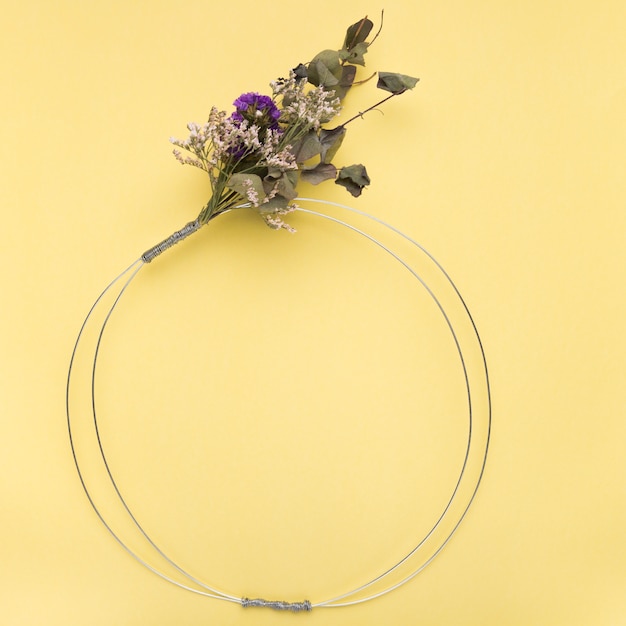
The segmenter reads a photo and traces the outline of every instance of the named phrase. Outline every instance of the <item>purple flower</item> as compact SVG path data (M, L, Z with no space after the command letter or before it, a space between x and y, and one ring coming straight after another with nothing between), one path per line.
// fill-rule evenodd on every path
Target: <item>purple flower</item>
M278 124L281 112L277 107L271 97L254 92L243 93L232 103L237 109L231 114L230 119L238 126L245 121L249 127L255 125L258 129L258 136L261 143L265 140L268 128L274 131L282 132ZM234 146L228 151L238 160L250 153L250 147L244 144Z
M231 116L232 119L238 121L247 121L251 124L255 124L263 128L278 129L278 120L282 114L275 104L271 97L254 92L249 92L243 94L236 99L233 104L237 109Z

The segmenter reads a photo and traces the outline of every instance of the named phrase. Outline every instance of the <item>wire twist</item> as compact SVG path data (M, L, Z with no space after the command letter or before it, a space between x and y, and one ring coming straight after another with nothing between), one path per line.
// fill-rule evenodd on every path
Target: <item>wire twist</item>
M241 599L241 604L243 608L256 607L263 607L281 611L302 612L308 612L312 610L312 604L308 599L300 602L270 601L258 598L256 599L243 598Z
M171 235L142 254L141 259L147 264L166 250L183 240L196 231L201 227L201 223L197 219L188 223L181 229L175 232Z

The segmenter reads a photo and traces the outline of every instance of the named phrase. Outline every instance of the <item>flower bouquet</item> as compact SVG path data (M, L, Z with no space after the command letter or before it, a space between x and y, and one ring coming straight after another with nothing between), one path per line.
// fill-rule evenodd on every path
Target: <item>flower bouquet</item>
M188 123L189 136L185 139L170 139L176 147L174 154L179 162L200 168L208 174L213 195L199 214L197 221L201 226L219 214L234 208L252 208L274 229L284 228L293 232L293 228L284 222L283 217L296 208L297 186L300 179L315 185L331 179L357 198L370 181L365 165L355 164L339 168L332 162L346 135L347 125L388 100L414 87L419 79L398 73L378 72L377 87L389 93L383 99L344 122L332 127L327 126L340 114L345 96L353 86L366 83L377 74L357 82L357 66L365 66L365 55L380 33L383 24L369 42L374 23L366 17L348 27L341 50L323 50L307 63L302 63L290 70L287 76L271 82L271 96L252 92L242 94L233 103L235 110L230 113L212 107L206 124Z

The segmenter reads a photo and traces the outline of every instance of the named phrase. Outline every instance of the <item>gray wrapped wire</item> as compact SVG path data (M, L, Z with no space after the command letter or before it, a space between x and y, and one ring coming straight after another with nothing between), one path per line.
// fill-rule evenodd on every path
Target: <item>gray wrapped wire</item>
M142 254L141 257L144 263L148 263L168 249L186 238L195 232L201 227L201 223L197 219L188 223L181 229L175 232L171 235Z
M312 610L312 606L310 601L306 600L300 602L270 601L262 599L256 599L242 598L241 603L243 608L256 607L263 607L281 611L302 612L307 612Z

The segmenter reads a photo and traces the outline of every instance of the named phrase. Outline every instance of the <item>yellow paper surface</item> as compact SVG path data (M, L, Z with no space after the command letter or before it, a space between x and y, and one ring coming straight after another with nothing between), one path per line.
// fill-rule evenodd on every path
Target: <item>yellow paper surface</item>
M381 599L342 609L317 609L306 617L244 608L196 595L163 581L130 558L101 525L80 487L68 441L64 401L68 362L81 321L100 290L144 250L194 218L207 199L208 183L201 172L176 164L167 137L184 135L187 121L203 121L212 105L227 109L242 91L268 91L267 83L324 48L340 47L346 27L367 13L377 22L380 6L331 3L80 2L27 1L5 5L0 27L2 267L0 394L1 419L0 624L14 625L275 624L304 620L315 624L618 625L626 623L626 414L623 396L625 281L626 9L622 2L387 2L383 32L367 56L367 70L399 71L422 78L416 89L352 124L336 162L366 164L373 185L357 200L330 183L302 189L307 195L346 203L382 218L418 240L443 264L463 293L484 340L493 391L493 431L487 470L476 500L452 541L416 579ZM111 319L102 349L98 396L103 442L127 500L158 543L206 582L239 596L319 600L340 594L384 571L423 537L453 486L468 429L458 361L432 304L398 263L355 234L310 216L293 216L298 234L270 232L254 214L227 215L142 270ZM348 96L345 115L354 115L379 97L371 82ZM126 529L119 511L110 520Z

